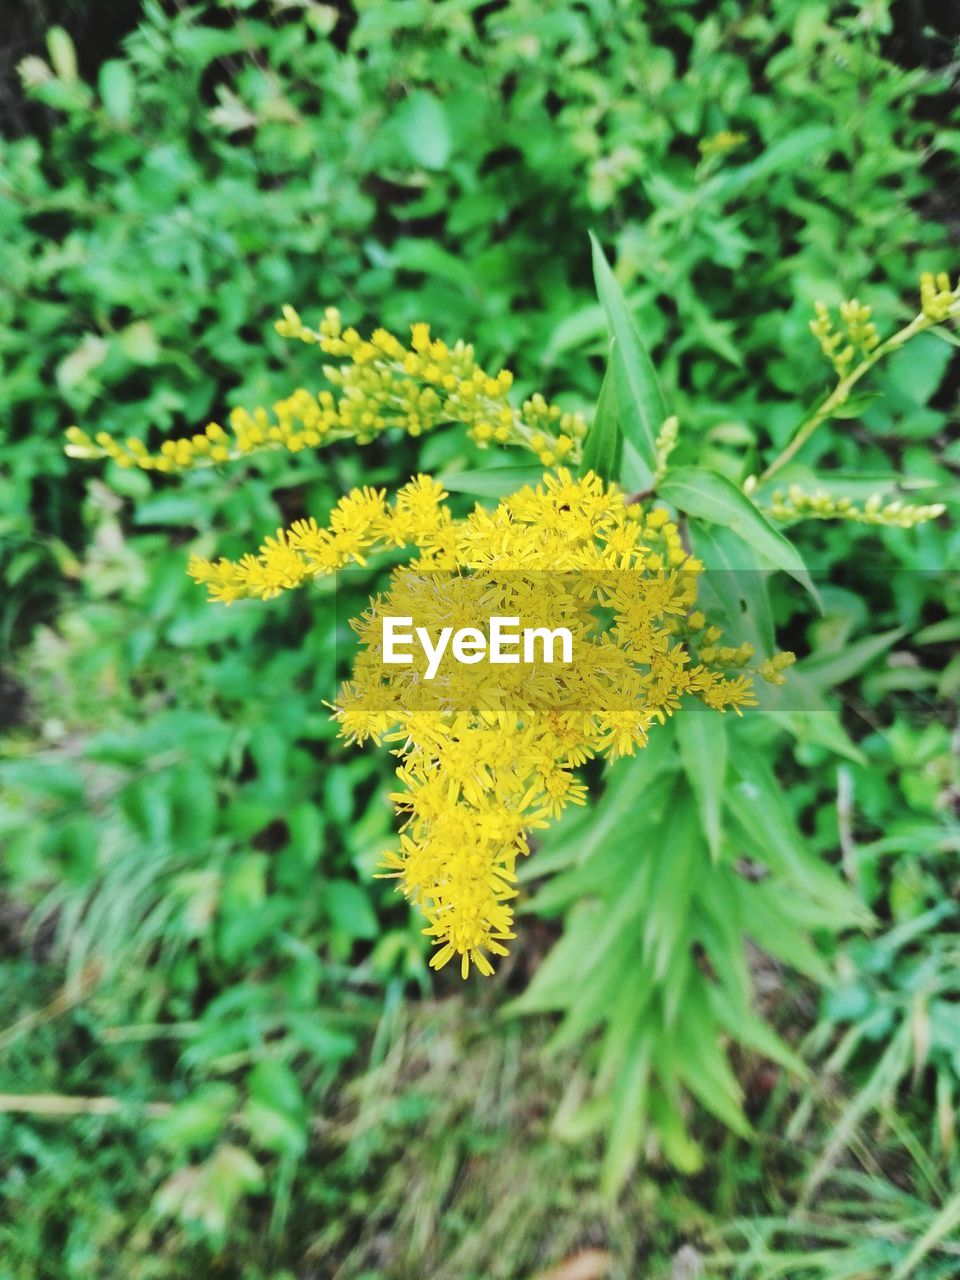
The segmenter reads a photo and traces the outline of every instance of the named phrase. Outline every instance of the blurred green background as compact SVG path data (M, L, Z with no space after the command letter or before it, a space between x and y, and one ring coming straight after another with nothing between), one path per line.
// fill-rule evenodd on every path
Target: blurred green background
M312 351L281 343L271 324L285 302L312 318L332 302L359 328L424 321L567 406L591 411L602 371L606 324L593 294L587 229L602 238L683 425L683 451L739 481L771 457L827 380L807 327L814 301L860 296L885 334L913 312L920 270L958 270L958 14L934 3L557 0L123 2L32 1L14 10L0 50L0 845L0 1277L462 1278L947 1277L960 1275L960 1168L953 1122L960 1089L960 933L957 910L960 533L951 517L909 532L806 523L793 534L810 562L830 575L820 619L785 589L778 610L780 643L829 667L838 734L777 740L776 776L810 850L841 869L879 924L841 937L822 988L754 954L758 1007L815 1066L815 1083L802 1086L748 1052L734 1061L757 1135L738 1139L703 1112L688 1120L709 1155L701 1173L683 1178L653 1152L615 1203L597 1190L602 1138L574 1120L590 1076L591 1034L548 1053L552 1019L506 1015L578 906L560 894L523 918L511 960L489 986L429 974L418 921L372 872L393 831L385 753L349 751L335 740L325 706L338 676L333 598L317 590L226 610L209 606L184 573L188 553L239 555L289 519L325 511L353 483L395 484L417 468L476 467L483 457L458 434L260 459L178 480L68 462L61 447L68 424L157 440L316 381ZM894 468L949 501L960 470L957 363L948 344L926 335L876 376L877 401L821 432L804 459L863 479ZM724 130L743 136L731 149L708 143Z

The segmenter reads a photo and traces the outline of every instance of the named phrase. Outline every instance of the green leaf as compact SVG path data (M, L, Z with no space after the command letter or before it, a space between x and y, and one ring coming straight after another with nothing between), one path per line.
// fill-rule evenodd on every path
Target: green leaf
M819 690L830 688L847 681L867 667L906 633L907 627L900 627L864 638L837 651L825 654L815 654L798 663L795 674L808 681Z
M845 420L859 418L882 394L881 392L864 390L848 396L847 400L835 408L831 415L834 419Z
M609 1198L614 1198L626 1182L634 1166L643 1142L647 1119L647 1104L653 1045L649 1026L641 1024L637 1028L613 1093L613 1124L606 1150L602 1178L603 1193Z
M937 644L953 642L960 640L960 616L946 618L925 627L913 635L912 644Z
M821 608L820 598L800 554L794 546L768 522L749 499L733 483L717 472L689 467L681 467L668 472L658 487L658 495L687 514L728 528L776 567L787 572L804 587Z
M622 292L609 266L597 239L591 231L593 269L598 295L606 313L608 326L613 342L610 355L619 425L624 437L635 447L646 466L653 472L655 465L655 440L668 413L651 361L631 318Z
M689 702L675 720L683 765L696 800L702 828L714 863L718 859L722 829L722 800L727 761L727 728L720 714L695 702Z
M275 1059L264 1059L255 1066L248 1077L247 1084L250 1096L263 1104L294 1115L301 1115L304 1111L304 1100L296 1074L284 1063Z
M147 321L137 321L120 331L117 336L120 349L131 363L145 365L153 365L158 361L160 354L160 347L154 327Z
M101 66L98 77L98 89L105 111L111 118L119 123L125 123L130 120L133 110L135 90L135 80L127 63L117 59L109 59Z
M712 615L711 595L726 617L725 629L733 645L747 641L752 644L756 653L770 657L775 647L775 631L767 584L771 571L764 566L754 549L727 527L696 522L691 530L692 550L703 562L706 570L701 580L702 608Z
M480 497L499 498L512 494L526 485L535 485L542 480L544 472L543 466L502 466L486 470L466 471L438 477L444 488L450 492L458 492Z
M242 1120L250 1135L253 1145L257 1148L292 1157L299 1157L304 1151L307 1141L306 1127L303 1122L263 1101L252 1098L247 1101L242 1114Z
M237 1095L235 1088L229 1084L218 1082L201 1085L192 1096L180 1103L167 1114L156 1122L156 1136L161 1143L175 1150L180 1151L212 1142L220 1135L235 1104Z
M431 241L421 239L403 238L396 243L393 252L394 265L403 270L420 273L448 281L460 289L469 290L475 286L475 274L468 262Z
M735 758L735 769L740 775L740 782L727 789L725 800L731 816L738 823L750 853L766 868L785 880L791 889L800 893L812 903L826 907L834 916L838 927L844 924L862 925L870 921L870 913L833 870L812 853L798 830L784 798L783 790L765 760L755 751L748 753L742 746Z
M61 26L54 26L47 31L46 42L52 65L58 78L65 83L77 79L77 63L75 46L69 34Z
M605 480L616 479L619 475L622 450L622 437L619 424L615 390L611 367L613 356L611 350L611 357L602 382L593 423L585 440L581 465L581 474L592 471Z
M411 160L427 169L440 170L446 165L453 147L453 136L444 106L438 98L423 90L418 90L408 96L400 106L394 118L401 144Z
M702 189L702 198L715 196L723 200L731 198L749 185L778 171L788 169L801 172L800 163L834 137L834 127L826 125L804 125L783 137L753 161L743 165L726 169L706 183Z
M350 938L368 939L377 936L378 930L377 920L368 898L362 889L352 881L342 880L331 880L324 886L323 899L332 924Z

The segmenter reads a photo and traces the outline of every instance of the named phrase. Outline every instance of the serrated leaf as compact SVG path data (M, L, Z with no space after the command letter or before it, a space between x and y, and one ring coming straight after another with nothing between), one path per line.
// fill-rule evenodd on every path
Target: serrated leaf
M590 232L594 275L598 295L606 313L608 326L613 343L610 357L619 426L624 438L632 444L652 474L655 467L655 440L668 413L650 358L636 329L620 287L595 236Z
M798 550L772 526L750 500L733 483L717 472L691 467L682 467L669 471L658 486L658 495L690 516L727 527L773 565L788 573L805 588L820 608L819 595Z

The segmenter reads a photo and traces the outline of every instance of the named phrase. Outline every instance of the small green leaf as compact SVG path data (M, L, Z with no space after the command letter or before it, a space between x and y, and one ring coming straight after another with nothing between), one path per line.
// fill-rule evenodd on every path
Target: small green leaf
M350 938L370 939L378 934L377 920L368 898L362 889L352 881L342 880L330 880L324 888L323 899L332 924Z
M805 588L820 607L820 598L799 552L787 539L772 526L748 498L733 483L717 472L683 466L668 472L658 487L658 495L690 516L728 527L740 538L776 567L786 571Z
M953 616L933 623L923 628L912 636L912 643L922 645L947 643L960 640L960 616Z
M290 1114L299 1115L304 1112L304 1100L297 1077L288 1065L276 1059L263 1059L253 1069L248 1077L247 1084L250 1096L265 1105Z
M871 404L877 400L882 393L874 391L865 390L850 396L841 404L834 409L831 415L833 418L843 420L859 418Z
M580 474L592 471L605 480L617 479L619 475L622 450L622 438L618 418L614 381L611 371L612 353L601 385L594 420L585 439Z
M101 100L107 114L118 123L126 123L130 119L133 110L135 89L135 80L127 63L117 59L109 59L101 66L98 77L98 87Z
M438 98L424 90L418 90L408 96L400 106L394 118L401 144L413 162L427 169L440 171L446 164L453 148L453 138L445 108Z
M61 26L54 26L47 31L46 42L51 62L58 78L65 83L77 79L77 63L75 46L69 34Z
M188 1098L176 1106L156 1123L156 1136L161 1143L177 1151L182 1151L211 1142L219 1136L226 1124L237 1097L236 1090L230 1084L218 1082L202 1085Z
M593 268L598 295L604 307L613 344L610 357L619 423L623 435L637 450L644 463L652 472L655 467L655 441L668 412L649 356L637 332L622 292L595 236L591 233Z
M155 329L148 321L136 321L119 332L117 336L120 349L132 364L154 365L160 357L160 348Z

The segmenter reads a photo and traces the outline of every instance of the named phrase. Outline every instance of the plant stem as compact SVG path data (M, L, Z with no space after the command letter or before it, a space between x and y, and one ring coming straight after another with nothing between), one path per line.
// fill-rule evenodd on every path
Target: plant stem
M934 321L921 312L906 326L879 345L845 376L839 380L836 386L823 402L802 421L788 444L759 477L757 484L762 485L791 460L807 442L821 424L828 419L846 402L853 387L880 359L898 349L918 333L933 326Z

